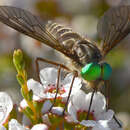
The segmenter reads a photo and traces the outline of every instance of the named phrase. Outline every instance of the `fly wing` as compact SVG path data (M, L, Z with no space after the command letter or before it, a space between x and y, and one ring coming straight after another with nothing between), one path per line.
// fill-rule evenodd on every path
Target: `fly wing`
M35 16L29 12L25 10L19 8L7 6L0 6L0 21L5 24L18 31L33 38L38 40L51 47L59 51L70 58L72 58L73 60L74 54L73 55L72 50L67 48L62 44L59 41L52 33L50 33L49 29L51 29L47 21L42 21L39 17ZM64 37L60 37L60 40L63 40ZM52 26L52 23L51 24ZM63 29L62 30L63 32Z
M101 18L98 23L97 28L98 33L100 37L103 41L102 45L101 46L101 50L104 57L113 47L114 47L124 38L129 34L130 30L130 6L118 6L120 7L115 7L111 8L106 12L105 13Z

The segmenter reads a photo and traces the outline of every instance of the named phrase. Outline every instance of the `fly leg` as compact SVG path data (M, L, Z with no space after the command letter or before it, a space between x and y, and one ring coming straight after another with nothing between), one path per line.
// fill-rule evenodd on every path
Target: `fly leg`
M71 83L69 92L66 103L65 102L65 106L62 114L63 116L68 105L70 97L72 90L73 84L75 79L78 75L78 72L76 71L72 72L74 73Z
M86 119L87 121L89 118L91 108L94 95L96 91L96 88L94 88L94 89L91 96L89 107Z
M110 84L109 86L109 80L105 80L107 81L104 81L105 88L105 92L106 102L106 112L109 108L109 104L110 96L110 86L109 88ZM122 127L122 126L116 117L114 113L113 118L119 126L121 129Z
M62 64L54 62L55 61L51 61L43 58L37 57L35 61L36 66L36 70L39 83L40 81L39 73L40 71L39 66L39 62L43 62L57 66L59 66L64 69L70 72L71 70L69 68Z
M35 62L36 66L36 70L39 83L40 81L41 83L39 73L40 72L39 63L39 62L43 62L54 65L58 67L59 67L58 70L57 78L56 87L56 92L52 106L51 106L49 111L51 111L56 102L57 95L59 90L59 86L60 78L61 68L65 69L65 70L70 72L71 70L69 68L62 64L56 63L57 62L50 61L46 59L38 57L39 58L36 58ZM63 114L65 110L66 109L64 109ZM69 98L67 101L68 103ZM71 87L73 85L72 83Z

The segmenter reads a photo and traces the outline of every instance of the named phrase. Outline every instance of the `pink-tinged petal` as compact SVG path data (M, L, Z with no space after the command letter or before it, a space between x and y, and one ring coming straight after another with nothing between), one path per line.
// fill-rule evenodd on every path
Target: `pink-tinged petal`
M48 130L48 126L44 124L36 124L38 125L34 125L31 130Z
M9 130L28 130L30 129L26 128L19 123L18 122L17 120L13 119L9 122Z
M43 69L40 71L40 78L43 85L54 84L56 84L57 78L57 69L56 68L48 67Z
M49 101L51 100L46 100L45 103L44 103L41 111L43 112L41 113L45 113L48 112L52 105L53 104Z
M7 119L9 115L13 108L13 103L10 96L6 93L4 92L0 92L0 124L6 123L5 122Z

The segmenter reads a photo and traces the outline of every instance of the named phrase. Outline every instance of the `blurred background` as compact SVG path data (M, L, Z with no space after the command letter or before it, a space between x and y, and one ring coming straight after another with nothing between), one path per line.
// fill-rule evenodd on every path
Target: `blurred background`
M48 19L57 21L61 23L69 26L73 28L73 30L88 38L93 41L100 43L100 40L97 33L97 23L99 19L107 9L114 6L123 5L130 5L130 0L0 0L0 5L9 5L26 9L39 16L44 19ZM19 84L17 83L16 76L16 71L13 65L12 61L12 57L14 49L20 48L23 50L26 63L26 67L28 74L28 78L32 77L34 78L36 77L35 62L35 57L42 57L51 60L59 62L65 62L56 51L48 47L33 39L21 34L10 28L0 23L0 91L5 91L9 93L14 101L17 105L21 99L20 88ZM130 45L129 41L130 37L129 35L123 40L122 40L120 45L115 48L107 55L106 60L112 67L113 71L110 84L111 90L110 106L116 113L119 118L124 124L124 130L130 130L130 56L129 58L130 52Z

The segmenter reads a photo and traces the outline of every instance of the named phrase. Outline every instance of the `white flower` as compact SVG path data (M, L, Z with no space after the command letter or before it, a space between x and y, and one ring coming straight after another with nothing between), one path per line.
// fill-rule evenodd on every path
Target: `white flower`
M71 109L75 109L76 113L78 111L88 111L90 103L92 92L91 92L87 94L86 94L81 90L79 90L79 91L75 93L72 97L70 102L69 103L68 107L68 111L71 115ZM94 113L92 114L96 114L100 113L105 110L106 102L104 95L103 96L100 92L96 92L94 95L92 103L90 112Z
M82 90L80 90L74 95L73 95L68 105L68 111L69 115L68 119L72 122L78 123L87 127L92 127L92 130L119 130L123 129L118 127L120 126L117 124L113 118L114 113L111 109L106 111L105 105L106 107L106 101L104 95L103 96L100 92L96 92L94 95L90 111L90 114L94 115L92 120L85 120L79 121L78 116L78 114L80 114L85 111L87 112L88 111L91 98L92 93L85 94Z
M46 68L41 70L40 73L40 75L41 83L38 82L32 79L28 80L27 85L29 90L32 89L34 94L34 100L47 99L52 99L54 98L56 93L52 91L55 90L56 90L57 76L57 69L55 68L49 67L51 68ZM60 78L59 88L59 92L57 96L58 97L63 98L63 102L64 101L67 99L70 88L71 83L72 79L72 75L73 76L71 73L69 74L62 80ZM75 78L75 79L72 90L71 95L72 95L81 88L82 84L80 79L79 78Z
M0 124L6 123L5 122L7 119L9 115L13 108L13 103L10 96L6 93L4 92L0 92Z

